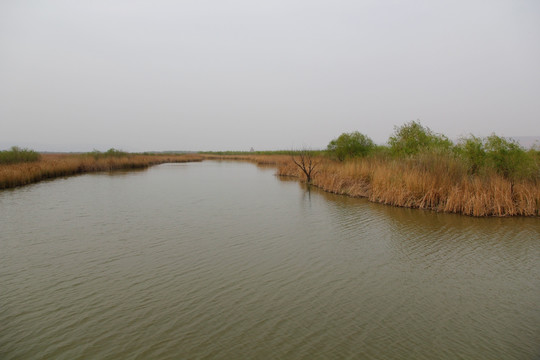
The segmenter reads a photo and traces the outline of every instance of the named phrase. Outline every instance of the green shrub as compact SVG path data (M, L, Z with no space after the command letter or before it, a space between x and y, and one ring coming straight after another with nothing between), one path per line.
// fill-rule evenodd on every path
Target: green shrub
M460 139L459 143L455 148L455 152L465 161L469 174L476 174L485 166L486 160L486 153L483 140L481 138L471 135L467 138Z
M332 140L327 147L328 152L337 157L341 161L342 161L348 158L365 156L371 152L375 147L373 141L367 136L357 131L354 132L341 134L338 138Z
M393 154L404 156L417 154L426 151L435 151L444 152L448 151L452 148L453 144L446 136L434 133L428 128L421 125L420 122L412 121L399 127L395 127L394 135L389 138L388 143Z
M86 155L94 157L96 159L104 158L117 157L128 157L130 154L124 151L111 148L105 152L101 152L97 150L93 150L92 152L86 153Z
M534 159L515 141L511 139L507 139L493 134L484 140L484 146L486 154L486 158L487 166L489 166L502 175L511 179L533 177L536 171Z
M0 164L11 164L27 162L34 162L40 160L40 154L33 150L27 149L23 149L16 146L13 146L10 150L0 151Z
M519 145L516 141L493 134L483 139L472 135L467 138L462 138L459 143L455 148L455 153L466 163L469 174L477 174L488 171L493 171L511 180L522 179L533 179L538 177L539 164L537 151L533 149L527 151Z

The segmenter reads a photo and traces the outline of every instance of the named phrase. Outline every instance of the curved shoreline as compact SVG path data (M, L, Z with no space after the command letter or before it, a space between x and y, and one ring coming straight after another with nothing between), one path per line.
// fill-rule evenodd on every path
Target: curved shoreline
M540 217L540 185L526 182L514 183L499 176L483 178L477 177L466 177L454 182L444 176L438 178L428 170L416 171L417 170L402 171L391 164L362 164L357 161L355 170L348 169L346 164L329 162L322 165L318 173L312 178L311 185L330 193L347 196L365 198L372 202L399 207L427 210L444 213L451 213L477 217L509 217L513 216ZM306 182L302 174L292 162L278 166L277 175L294 177L300 181Z
M459 163L449 162L447 158L439 158L429 159L422 163L380 158L367 158L341 162L322 157L315 157L318 164L317 170L311 179L311 185L330 193L354 197L363 197L372 202L399 207L427 210L444 213L450 213L476 217L540 217L540 181L530 182L525 181L513 182L497 174L486 176L471 176L464 172ZM290 155L245 155L203 155L205 159L239 160L253 162L260 166L273 166L277 168L277 175L282 176L293 177L302 182L306 182L305 174L294 164Z
M165 163L171 163L194 162L204 160L201 156L194 154L170 155L131 155L119 157L107 157L97 158L87 155L59 154L42 154L40 161L5 165L0 165L0 190L23 186L39 182L45 180L93 172L118 170L123 169L137 169L146 168L150 166Z
M372 202L401 207L420 209L478 217L540 216L540 182L512 182L500 176L478 177L465 176L453 174L451 168L437 169L440 164L434 164L433 168L425 167L416 168L403 162L374 160L359 160L347 162L338 162L323 158L318 158L319 166L310 183L326 192L353 197L363 197ZM176 162L196 162L206 160L232 160L253 162L260 166L277 167L277 175L293 177L302 182L306 182L305 177L288 155L218 155L196 154L170 155L130 155L122 157L96 158L86 155L56 154L44 154L39 162L5 165L0 165L0 189L7 189L26 185L49 179L93 172L143 168L158 164Z
M372 202L399 207L427 210L444 213L450 213L476 217L510 217L514 216L533 217L540 217L540 181L532 182L522 181L513 182L497 174L486 176L471 176L463 172L458 163L448 162L448 159L442 158L420 163L397 160L375 158L359 159L343 162L334 161L324 157L317 157L318 167L312 178L311 185L330 193L352 197L363 197ZM294 164L290 155L245 155L202 155L207 159L239 160L253 162L260 166L272 166L277 168L277 175L291 177L306 183L306 178L302 171Z

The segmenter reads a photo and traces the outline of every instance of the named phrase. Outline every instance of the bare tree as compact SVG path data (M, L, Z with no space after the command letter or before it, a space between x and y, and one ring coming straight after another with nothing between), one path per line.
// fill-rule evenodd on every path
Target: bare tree
M313 151L304 148L299 151L295 151L291 152L291 157L293 161L302 171L306 176L306 183L310 184L314 175L316 174L318 170L316 170L320 162L316 159Z

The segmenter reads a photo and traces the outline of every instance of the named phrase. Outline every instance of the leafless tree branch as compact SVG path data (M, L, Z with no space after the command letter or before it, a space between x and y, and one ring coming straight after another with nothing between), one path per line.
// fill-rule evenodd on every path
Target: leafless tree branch
M306 181L308 184L312 182L313 176L316 174L318 170L316 170L320 162L315 158L313 151L304 148L304 149L294 152L294 150L291 154L292 161L299 167L306 177Z

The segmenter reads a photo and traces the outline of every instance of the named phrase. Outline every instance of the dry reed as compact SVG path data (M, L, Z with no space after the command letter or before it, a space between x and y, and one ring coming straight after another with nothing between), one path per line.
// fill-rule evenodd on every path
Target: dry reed
M527 180L513 182L495 173L482 176L472 176L467 173L467 169L457 160L442 156L432 156L424 159L406 160L387 159L373 157L339 162L320 157L319 171L312 177L312 184L329 192L356 197L364 197L374 202L403 207L426 209L442 212L458 213L473 216L540 216L540 182ZM278 175L305 178L291 160L278 166Z
M108 171L120 169L127 169L144 168L152 165L169 162L183 162L202 161L202 157L196 154L174 155L129 155L120 157L96 158L88 155L54 154L43 154L39 161L31 163L20 163L16 164L0 165L0 189L10 188L29 184L52 178L61 177L90 172L101 171Z
M540 216L540 181L523 180L513 182L494 172L489 174L471 176L458 160L442 156L428 156L409 160L401 160L371 157L339 162L323 157L318 158L319 163L318 170L312 178L312 184L328 192L355 197L365 197L371 201L395 206L415 208L477 216ZM90 156L44 154L39 162L4 165L0 165L0 189L24 185L47 179L95 171L106 171L118 169L142 168L161 163L199 161L204 159L221 160L237 160L254 162L259 166L273 166L278 168L277 174L281 176L292 176L304 180L305 176L287 155L138 155L97 159Z
M286 155L253 155L249 154L233 155L227 155L205 154L200 154L204 159L213 160L228 160L247 161L252 162L260 166L281 166L285 164L291 160L290 156Z

